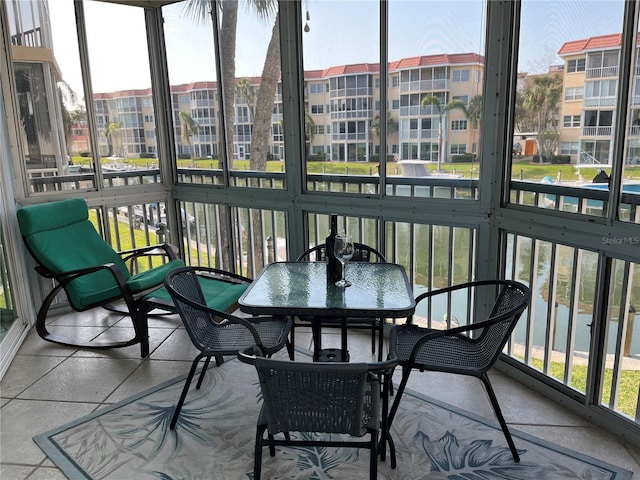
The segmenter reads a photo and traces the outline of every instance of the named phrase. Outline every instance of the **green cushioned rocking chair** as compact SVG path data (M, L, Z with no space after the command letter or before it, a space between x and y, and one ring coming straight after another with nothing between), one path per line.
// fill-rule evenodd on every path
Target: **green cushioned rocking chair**
M92 348L116 348L141 343L141 354L144 358L149 352L147 317L147 308L144 302L144 295L162 286L166 273L184 264L167 244L149 246L117 253L99 234L89 219L88 207L85 199L77 198L23 207L18 210L17 215L23 239L30 253L37 263L36 270L42 276L56 281L56 285L43 302L37 315L36 330L40 337L48 341L65 345ZM79 312L100 306L107 306L115 301L124 301L133 323L135 335L131 340L117 342L90 342L83 344L48 332L45 322L47 314L52 301L62 288L66 292L70 306ZM126 264L144 256L163 256L169 260L162 265L133 275Z

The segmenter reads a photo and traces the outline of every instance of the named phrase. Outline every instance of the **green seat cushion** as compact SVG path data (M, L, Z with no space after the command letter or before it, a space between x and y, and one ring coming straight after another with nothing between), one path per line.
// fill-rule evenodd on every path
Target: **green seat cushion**
M133 293L137 293L163 284L166 274L171 270L178 267L184 267L185 265L183 261L178 258L167 263L139 273L130 277L127 282L132 292Z
M213 279L204 279L200 278L199 280L208 307L221 311L224 311L233 306L248 287L247 284L230 283L226 281ZM175 312L175 309L166 307L171 304L172 306L173 302L167 290L163 287L147 295L145 298L153 305L163 309Z

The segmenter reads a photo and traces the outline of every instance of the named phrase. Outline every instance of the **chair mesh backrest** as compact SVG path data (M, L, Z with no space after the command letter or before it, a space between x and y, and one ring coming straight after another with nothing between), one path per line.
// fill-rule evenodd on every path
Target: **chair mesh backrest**
M365 244L354 242L354 254L350 261L351 262L377 262L382 263L386 262L384 256L377 250ZM326 261L326 248L325 244L320 244L308 250L298 257L297 261Z
M202 351L212 344L219 344L224 329L215 321L215 317L209 313L185 301L186 299L197 304L206 306L206 301L198 280L197 272L188 268L184 269L180 268L169 273L165 281L165 285L172 298L183 323L194 345Z
M363 418L369 409L364 407L367 400L368 374L367 364L361 363L336 363L335 364L279 361L260 357L255 361L268 420L268 429L270 433L287 432L307 432L340 433L362 436L367 432L363 425L368 422L369 418Z
M484 328L479 337L471 343L470 348L465 355L471 355L473 364L480 365L483 370L490 369L499 356L522 313L528 305L529 293L515 284L507 283L502 288L491 311L490 318L501 317L498 321Z

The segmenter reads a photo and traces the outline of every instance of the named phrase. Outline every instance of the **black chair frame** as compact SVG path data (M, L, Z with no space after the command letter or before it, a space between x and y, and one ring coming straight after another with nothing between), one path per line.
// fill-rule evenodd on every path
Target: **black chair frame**
M261 371L282 369L301 372L311 375L326 372L347 372L358 371L365 376L370 388L371 411L376 412L381 411L381 419L378 418L360 434L369 436L368 440L319 439L303 440L291 440L290 431L280 431L274 433L282 433L285 438L276 438L270 427L269 407L264 404L261 409L256 431L254 462L254 479L259 480L261 476L262 460L262 449L268 446L271 457L275 456L275 447L309 447L318 446L325 447L366 448L371 451L370 466L370 479L377 479L377 459L379 442L385 443L388 432L388 387L393 370L397 364L397 360L391 359L381 362L366 364L323 362L297 362L277 360L262 359L259 346L239 353L238 358L244 363L256 366L260 376ZM345 431L339 432L329 429L324 432L342 433L351 433ZM297 391L301 396L310 393L305 391ZM329 421L317 420L318 424ZM324 433L321 429L313 433ZM382 400L382 410L378 403ZM279 429L277 425L273 425L274 429ZM315 421L310 419L310 425ZM352 437L359 434L352 433ZM313 382L304 382L309 385ZM379 432L382 436L378 439ZM395 468L395 456L393 464ZM300 410L296 410L299 415Z
M140 343L141 357L146 357L149 353L148 322L148 315L149 311L143 297L157 288L162 288L161 284L151 289L133 294L119 268L112 263L55 274L39 263L36 257L25 240L25 246L36 263L35 270L41 277L56 281L53 289L48 293L38 311L35 325L37 334L44 340L61 345L94 349L106 349L126 347ZM46 320L49 309L56 296L71 282L76 278L94 273L101 270L108 271L113 277L120 290L120 295L80 308L70 301L69 304L74 311L81 312L98 307L124 314L130 315L134 329L134 337L128 340L116 342L101 342L93 341L82 343L50 332L47 327ZM172 247L167 244L160 244L135 249L117 252L124 261L134 265L136 260L143 257L163 256L170 261L178 259ZM113 307L114 302L124 301L126 309L120 310Z
M174 301L175 306L194 345L200 352L193 361L170 424L170 429L174 430L192 381L201 360L205 359L196 386L196 390L200 388L212 356L216 361L216 366L220 366L223 362L224 355L236 355L241 351L254 345L262 355L269 356L283 348L287 342L287 337L291 328L292 320L288 317L275 319L271 317L255 317L245 318L236 316L229 312L217 310L207 306L197 281L191 285L188 298L184 292L178 291L175 283L177 276L196 276L204 274L214 274L219 275L221 271L213 268L203 267L181 267L170 271L165 277L165 287ZM193 320L197 323L205 321L210 329L216 329L222 331L235 328L235 336L228 341L222 341L215 345L207 344L208 333L201 334L197 330L203 331L202 324L196 326L191 324L190 311L196 311L203 316ZM283 325L279 332L279 339L275 344L265 345L259 331L261 323L266 325L270 322L278 322ZM239 337L243 335L249 338L242 344L238 345ZM244 278L238 275L229 274L236 279Z
M389 416L389 422L391 426L412 370L427 371L436 371L473 376L481 380L487 392L490 402L515 461L519 463L520 457L505 420L487 373L500 356L518 320L530 302L530 289L519 282L507 280L485 280L461 284L424 293L416 297L416 304L426 299L458 290L493 285L500 290L490 315L485 321L443 330L438 330L418 327L412 324L413 316L406 325L401 325L391 328L389 349L397 357L403 373ZM477 368L466 368L462 366L436 364L430 364L420 361L420 353L429 347L429 342L450 341L451 349L456 345L471 345L480 343L492 326L508 322L506 326L501 333L501 338L489 357L485 358L483 364ZM408 357L398 351L398 338L403 331L418 339L413 346L407 345L412 351ZM516 303L503 308L499 305L507 291L515 291ZM392 455L394 450L393 441L389 436L389 444ZM381 448L384 456L384 444ZM442 343L439 348L444 349Z

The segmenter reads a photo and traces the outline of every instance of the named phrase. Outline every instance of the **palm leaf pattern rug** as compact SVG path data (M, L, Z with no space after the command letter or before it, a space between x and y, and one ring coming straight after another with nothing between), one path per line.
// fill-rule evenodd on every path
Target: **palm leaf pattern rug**
M255 369L236 360L229 360L220 367L210 367L200 390L196 390L193 383L175 430L169 430L169 424L184 382L184 376L172 380L66 425L33 438L57 466L71 479L133 479L138 480L253 479L253 459L255 427L260 405L259 389ZM392 429L397 451L397 469L391 470L389 459L378 463L378 478L404 480L536 480L541 479L630 480L631 472L518 432L511 431L522 458L519 464L514 462L501 431L496 424L407 389ZM363 479L368 477L369 450L318 448L277 448L275 457L270 457L266 448L263 454L263 479Z

